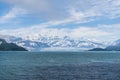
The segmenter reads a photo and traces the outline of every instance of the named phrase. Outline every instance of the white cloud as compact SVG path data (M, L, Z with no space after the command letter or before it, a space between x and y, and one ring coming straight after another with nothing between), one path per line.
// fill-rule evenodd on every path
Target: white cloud
M20 8L15 7L13 8L6 14L0 17L0 23L6 23L15 18L21 15L26 13L25 10L24 10Z
M87 19L88 21L88 17L97 17L101 16L102 17L113 18L120 17L120 0L91 0L64 0L66 1L62 0L58 1L59 0L50 0L52 1L48 0L3 0L3 1L19 7L27 10L28 12L29 10L28 14L33 14L33 16L35 16L45 19L51 20L55 20L67 18L71 18L71 17L76 20L77 18L77 20L80 19L78 20L84 19L82 20Z
M82 38L80 37L91 39L95 39L102 42L103 41L104 43L104 41L108 42L116 40L120 38L118 33L119 33L120 28L120 24L115 24L117 25L102 25L95 27L89 28L91 27L85 27L85 26L73 29L65 28L60 29L54 28L45 28L44 26L44 28L40 26L33 26L29 28L24 28L12 30L1 30L0 34L8 35L12 35L18 37L20 36L21 37L33 39L34 37L34 39L38 38L38 36L50 37L54 37L56 36L61 37L68 36L72 38L77 39Z
M112 25L101 25L94 27L86 27L84 26L79 28L69 29L61 28L63 29L52 28L48 28L52 26L62 25L70 23L75 23L73 24L80 23L84 23L89 22L94 20L99 19L99 17L112 19L120 17L120 0L80 0L40 0L3 0L3 1L13 5L13 9L5 15L0 18L0 23L5 22L14 18L20 15L24 14L24 10L27 11L27 14L30 14L35 17L40 17L40 19L47 19L48 21L48 22L33 26L29 28L25 28L13 30L9 30L10 33L8 33L8 30L2 30L0 33L2 34L6 34L18 36L31 36L29 35L35 36L39 34L45 36L61 36L69 35L70 37L77 38L82 37L95 38L99 40L106 41L112 41L117 39L120 38L119 36L120 24Z
M63 19L64 15L66 16L67 15L63 12L66 12L66 10L64 10L65 6L66 5L62 6L60 6L64 4L64 3L60 5L58 2L56 5L56 1L59 2L61 1L55 0L50 0L52 1L48 0L1 0L4 2L11 4L11 5L19 7L24 9L29 12L27 13L30 14L36 17L36 16L43 19L47 19L48 21L48 19L52 20L50 19L55 20L58 18L60 19L62 17ZM63 0L62 0L62 1L66 2Z

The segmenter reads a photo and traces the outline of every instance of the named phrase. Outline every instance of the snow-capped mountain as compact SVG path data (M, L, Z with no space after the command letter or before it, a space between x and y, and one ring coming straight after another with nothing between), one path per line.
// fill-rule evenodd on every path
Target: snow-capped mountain
M115 41L110 45L113 46L120 46L120 39L119 39Z
M89 50L91 51L120 51L120 39L115 41L105 48L95 48Z
M94 41L87 39L83 38L77 39L70 38L69 36L59 37L60 36L55 36L47 37L39 35L40 36L35 36L35 35L33 36L29 35L31 36L22 37L6 36L0 36L1 37L8 41L9 42L16 43L16 44L25 48L29 50L39 50L45 48L59 48L57 47L62 48L80 48L89 49L99 47L105 47L107 46L103 44L96 41Z
M115 41L111 44L111 45L106 48L107 50L116 51L120 51L120 39Z

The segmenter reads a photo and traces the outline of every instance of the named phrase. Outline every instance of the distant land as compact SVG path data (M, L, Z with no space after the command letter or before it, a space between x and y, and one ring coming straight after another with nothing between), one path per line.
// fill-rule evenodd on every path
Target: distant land
M65 36L61 38L56 36L57 37L46 37L39 35L37 37L33 36L29 37L19 37L18 35L18 37L6 35L0 35L0 39L2 39L2 43L3 41L2 46L7 46L6 45L7 44L11 45L17 45L15 46L23 48L25 49L20 49L21 52L21 50L25 51L23 50L34 51L52 51L50 50L55 51L69 51L67 50L74 51L72 50L77 51L85 51L83 50L87 51L85 50L90 51L120 51L120 39L113 42L107 43L103 42L103 43L101 42L88 39L81 38L76 40L77 39L74 39L68 36ZM7 48L4 48L5 50L8 49L6 50L11 50L11 47ZM5 44L5 45L3 45L4 42ZM36 39L33 38L35 37ZM3 49L2 47L1 50ZM16 48L12 49L13 50ZM20 50L15 50L18 51Z
M114 42L109 46L105 48L95 48L88 50L91 51L120 51L120 39Z
M91 51L120 51L120 47L116 46L109 46L105 48L95 48L88 50Z
M17 45L13 43L7 43L4 39L0 39L0 51L28 51L26 49Z
M98 41L84 38L75 39L70 37L71 36L65 36L61 37L57 36L49 36L49 37L41 35L37 33L37 36L35 35L26 36L28 35L24 34L24 36L19 36L21 35L16 36L2 35L0 35L1 40L2 39L5 39L7 42L16 44L22 47L23 47L29 51L38 51L45 50L46 52L46 48L48 50L64 50L62 51L67 50L72 50L70 49L74 50L72 49L76 50L74 49L81 50L85 50L92 49L97 47L101 47L102 48L107 46L107 44L106 43L102 43Z

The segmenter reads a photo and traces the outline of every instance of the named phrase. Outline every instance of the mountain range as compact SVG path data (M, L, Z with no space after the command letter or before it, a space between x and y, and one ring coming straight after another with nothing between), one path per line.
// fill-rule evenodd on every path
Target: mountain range
M88 39L83 38L77 39L70 38L69 36L60 37L56 36L50 37L41 36L35 37L35 40L34 37L28 38L30 37L18 37L3 35L1 35L0 38L4 38L7 42L14 43L25 48L30 51L35 51L33 50L37 51L36 50L38 51L41 50L45 48L57 48L55 49L60 48L76 48L82 50L86 50L94 48L99 47L103 48L107 46L106 45L102 43Z
M89 50L91 51L120 51L120 39L115 41L114 42L105 48L95 48Z
M114 42L110 44L109 42L109 44L103 43L97 41L84 38L74 39L68 36L61 37L57 36L53 36L49 37L38 35L40 36L34 36L28 37L30 36L23 37L19 37L4 35L0 35L1 40L2 39L4 39L9 43L14 43L20 46L25 48L26 49L30 51L37 51L51 49L55 50L59 49L57 50L62 49L60 50L65 49L71 49L72 51L72 47L73 48L81 50L99 51L120 51L120 39L115 41Z

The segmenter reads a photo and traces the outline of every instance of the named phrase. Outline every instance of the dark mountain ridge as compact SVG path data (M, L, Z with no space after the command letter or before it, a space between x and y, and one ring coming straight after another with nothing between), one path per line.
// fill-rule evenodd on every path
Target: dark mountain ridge
M4 39L0 39L0 51L28 51L26 49L17 45L13 43L7 43Z

